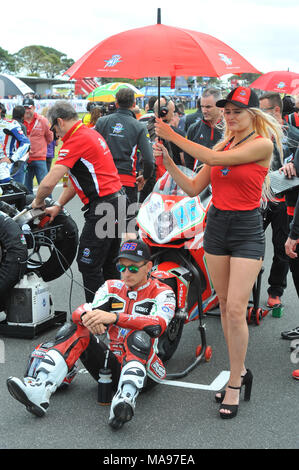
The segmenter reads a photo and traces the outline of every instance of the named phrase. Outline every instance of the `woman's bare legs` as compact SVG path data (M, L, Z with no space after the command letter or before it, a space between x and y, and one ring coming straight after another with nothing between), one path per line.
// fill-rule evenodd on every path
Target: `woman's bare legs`
M244 258L233 258L226 256L218 256L206 254L206 257L209 271L214 287L219 299L220 304L222 327L227 344L230 363L230 375L229 384L237 387L241 385L241 375L244 375L246 370L244 366L248 342L248 328L246 319L246 315L248 303L252 289L262 265L262 260L256 260ZM238 404L239 400L239 390L228 389L222 404Z

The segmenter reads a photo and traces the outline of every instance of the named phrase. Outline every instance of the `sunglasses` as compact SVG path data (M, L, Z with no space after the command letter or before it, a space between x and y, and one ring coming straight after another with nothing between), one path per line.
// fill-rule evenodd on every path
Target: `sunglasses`
M57 124L57 119L55 119L52 124L50 128L50 131L54 132L55 129L54 129Z
M128 269L130 273L138 273L141 267L145 266L147 263L147 261L140 266L131 265L127 266L120 264L116 264L116 269L117 267L118 272L122 273L126 271L126 269Z

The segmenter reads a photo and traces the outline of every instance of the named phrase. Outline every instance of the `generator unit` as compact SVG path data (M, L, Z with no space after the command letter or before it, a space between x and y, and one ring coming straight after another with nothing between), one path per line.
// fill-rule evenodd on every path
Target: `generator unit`
M29 272L10 290L5 309L6 312L8 325L28 326L29 325L36 326L45 321L50 319L54 316L52 299L47 284L33 272Z
M66 312L54 311L54 307L51 294L50 294L47 283L42 280L38 275L33 272L29 272L10 290L5 303L5 307L6 321L0 323L0 334L16 337L31 338L53 326L57 323L64 323L66 320Z

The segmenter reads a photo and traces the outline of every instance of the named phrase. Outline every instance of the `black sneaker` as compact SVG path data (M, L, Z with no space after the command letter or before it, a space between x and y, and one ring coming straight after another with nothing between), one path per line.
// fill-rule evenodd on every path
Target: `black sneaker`
M281 333L281 337L284 339L290 340L297 339L299 338L299 326L295 328L287 331L285 331Z

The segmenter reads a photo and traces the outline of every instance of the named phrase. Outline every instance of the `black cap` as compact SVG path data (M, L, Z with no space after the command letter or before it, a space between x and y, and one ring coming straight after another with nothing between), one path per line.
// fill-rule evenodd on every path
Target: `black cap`
M244 108L259 108L259 99L257 95L254 90L248 87L237 87L230 92L225 99L218 100L216 103L216 107L224 108L227 103L231 103L239 107Z
M35 105L34 100L33 100L29 98L25 98L23 101L23 106L26 107L31 107Z
M130 239L132 240L127 240L121 244L117 258L114 260L116 261L121 258L125 258L137 262L148 260L150 260L151 256L150 248L143 241L135 239Z

